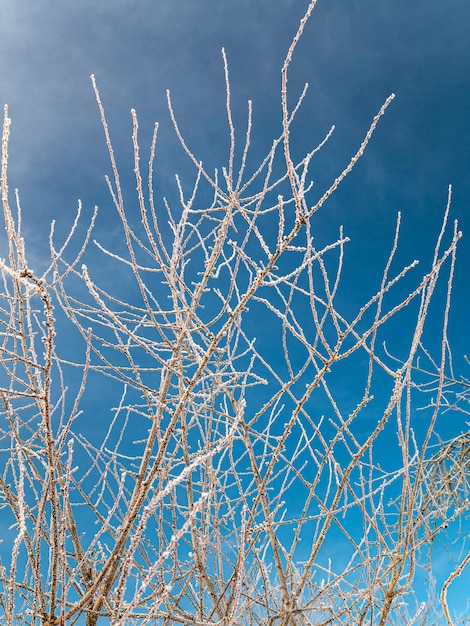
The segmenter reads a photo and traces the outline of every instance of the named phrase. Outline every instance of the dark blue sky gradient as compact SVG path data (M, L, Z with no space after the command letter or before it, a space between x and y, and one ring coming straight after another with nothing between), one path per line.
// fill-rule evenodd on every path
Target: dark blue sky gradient
M175 172L183 173L188 164L175 139L166 109L165 88L170 88L179 123L189 144L208 167L224 164L228 152L221 47L225 45L230 67L234 119L243 134L248 97L254 102L253 154L266 149L280 126L280 70L288 45L307 4L298 1L140 2L36 2L17 0L3 4L0 25L0 101L8 103L13 124L10 154L10 186L20 188L30 251L41 258L49 222L54 218L65 231L80 197L87 212L97 203L100 207L99 227L108 228L112 213L103 177L110 169L89 75L94 72L101 91L124 181L127 171L133 191L129 109L134 106L139 116L142 150L149 144L153 122L159 120L158 181L169 196ZM358 263L387 255L398 209L403 212L403 258L429 256L445 204L448 184L454 185L453 216L458 218L465 236L469 222L470 46L467 29L470 7L464 0L393 2L320 0L300 42L289 77L291 103L307 81L311 85L293 134L294 154L300 155L318 142L333 123L337 131L311 169L319 195L355 151L373 115L392 91L398 95L381 123L364 159L323 210L321 232L328 238L342 222L353 241ZM454 331L460 349L468 345L462 313L467 309L466 271L470 264L469 248L464 239L460 248L454 308ZM381 262L363 263L358 285L367 286Z

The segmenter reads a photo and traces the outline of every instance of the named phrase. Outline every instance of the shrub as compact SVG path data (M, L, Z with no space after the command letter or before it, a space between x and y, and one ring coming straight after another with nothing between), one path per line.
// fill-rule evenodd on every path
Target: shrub
M101 255L115 266L119 278L101 286L83 261L91 238L96 212L76 255L68 252L79 234L80 209L67 241L57 249L52 228L50 241L51 265L42 276L36 276L27 261L18 197L16 216L10 208L7 180L9 120L6 109L2 145L2 197L9 248L3 271L1 364L2 518L14 525L6 536L12 551L2 557L0 599L5 624L135 624L247 625L435 623L436 598L420 604L415 584L418 565L433 569L432 546L468 512L468 433L436 447L437 424L444 409L464 407L469 387L450 376L447 328L456 249L461 233L449 223L450 197L429 269L419 276L415 263L395 268L401 216L380 283L356 312L340 294L347 239L340 228L337 239L317 248L315 216L358 161L393 96L386 100L349 163L325 191L315 197L309 178L309 164L331 135L297 162L291 154L290 133L306 89L293 107L288 104L287 78L294 49L316 2L310 3L282 67L282 129L258 167L248 173L252 110L249 103L247 130L239 156L232 118L227 60L224 53L230 147L229 163L218 172L207 171L182 138L168 93L169 110L175 131L195 171L192 192L177 178L180 207L154 198L153 171L158 125L151 144L147 188L140 164L137 116L132 112L138 209L127 210L103 107L93 78L113 171L109 186L125 245L113 250L97 243ZM422 344L438 283L446 285L440 324L440 352L436 358ZM446 590L467 564L468 554L449 568L440 596L443 615L452 624ZM396 320L405 325L406 359L395 357L388 329ZM416 428L416 408L423 408L423 397L428 409Z

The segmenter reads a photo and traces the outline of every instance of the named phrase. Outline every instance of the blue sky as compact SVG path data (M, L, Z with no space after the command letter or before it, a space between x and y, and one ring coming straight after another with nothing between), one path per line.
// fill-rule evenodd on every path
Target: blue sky
M131 164L131 106L139 115L141 141L149 143L154 120L161 123L159 176L170 187L175 172L182 172L187 163L173 135L166 108L165 89L170 88L179 122L187 140L208 166L219 164L227 153L227 144L221 47L226 47L230 68L235 121L244 121L248 97L254 104L254 138L265 149L280 121L280 66L305 4L300 1L168 1L60 2L17 0L2 3L0 23L0 101L8 104L13 123L10 157L10 187L19 187L30 236L30 254L45 255L43 236L51 219L57 219L59 229L69 223L79 197L88 211L96 204L101 207L100 224L105 228L110 203L103 177L110 169L89 75L94 72L107 110L112 136L123 171ZM468 24L470 8L465 0L393 2L320 0L298 48L288 83L293 97L309 81L310 91L299 118L295 147L300 153L317 142L334 122L337 128L332 140L317 161L313 174L317 185L323 189L356 148L373 115L391 91L397 95L362 161L325 210L334 229L343 222L352 238L359 238L363 258L387 251L397 210L403 211L403 244L411 255L419 257L429 249L429 237L435 235L445 206L448 184L454 185L453 216L459 219L464 234L468 231L470 186L468 178L470 109ZM467 343L462 312L467 309L466 270L470 264L470 251L464 240L460 250L454 306L453 331L462 349ZM364 267L366 282L374 267Z
M103 176L111 170L90 76L95 75L106 110L124 186L131 195L134 189L130 108L137 109L144 162L155 120L160 122L156 178L162 194L173 195L175 171L184 178L188 163L174 135L166 105L165 89L169 88L180 127L189 145L209 169L226 163L228 151L224 82L221 48L225 46L230 70L234 122L243 135L248 98L254 100L253 151L255 156L267 150L280 128L280 68L307 2L296 0L168 0L60 1L4 0L0 9L0 102L7 103L13 123L10 150L10 188L19 187L24 217L24 231L33 267L42 268L47 264L47 236L52 218L56 220L59 239L72 222L79 197L88 216L96 204L100 206L96 238L114 233L115 215ZM464 235L458 256L450 330L457 373L467 375L462 356L470 352L467 328L470 214L470 38L470 4L465 0L319 0L296 52L288 80L292 100L307 81L310 86L293 134L293 152L299 157L322 139L332 124L336 125L334 136L310 168L319 195L355 153L374 115L392 91L396 95L358 166L321 211L318 240L325 242L333 237L342 223L351 240L349 262L345 269L343 297L349 301L352 310L375 291L392 242L397 211L402 211L402 234L399 261L404 264L417 257L429 264L447 200L448 184L453 186L452 218L457 218ZM395 340L399 352L401 329L397 327ZM465 425L453 424L452 432L459 432Z

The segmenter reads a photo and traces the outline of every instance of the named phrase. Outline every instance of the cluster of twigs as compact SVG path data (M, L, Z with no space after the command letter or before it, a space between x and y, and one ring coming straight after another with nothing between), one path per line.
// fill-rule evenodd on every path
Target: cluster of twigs
M306 89L293 108L287 102L287 76L294 49L315 3L311 2L286 58L282 73L282 131L254 172L247 175L252 109L249 103L247 131L238 169L227 65L224 54L230 146L228 165L220 173L207 171L184 141L168 95L169 111L179 140L195 169L195 183L189 194L177 177L180 208L157 202L152 189L157 126L152 140L146 191L140 164L137 117L133 110L135 171L138 207L127 212L101 99L93 79L114 175L108 184L123 233L124 247L113 251L96 242L99 252L119 269L120 280L101 286L83 261L90 242L96 212L77 255L67 261L70 242L77 237L81 209L65 243L57 251L51 229L51 265L40 278L33 273L26 258L18 196L16 216L10 208L7 180L9 117L5 111L2 151L2 200L9 245L8 258L2 261L0 429L2 531L9 546L0 571L1 623L50 626L76 623L222 625L419 624L429 617L430 603L414 604L414 579L420 556L449 523L464 517L468 509L468 433L433 452L435 427L442 412L448 362L447 327L456 248L460 235L456 224L448 226L449 203L430 267L404 295L401 281L415 272L416 261L395 271L400 219L380 286L357 312L341 299L341 276L347 239L343 234L319 250L315 245L314 216L359 160L392 95L374 118L356 154L329 187L313 201L308 165L326 140L295 164L289 134ZM448 284L441 326L441 352L432 373L435 401L426 414L424 431L415 434L413 422L422 372L416 369L428 314L439 278ZM415 310L414 322L407 317L408 346L405 358L396 362L380 347L390 319ZM448 574L447 586L459 575L469 558L464 556ZM383 447L393 450L394 460L380 466ZM448 624L452 623L444 590L440 598ZM96 388L112 400L104 409ZM69 359L68 339L77 357ZM285 167L276 177L280 159Z

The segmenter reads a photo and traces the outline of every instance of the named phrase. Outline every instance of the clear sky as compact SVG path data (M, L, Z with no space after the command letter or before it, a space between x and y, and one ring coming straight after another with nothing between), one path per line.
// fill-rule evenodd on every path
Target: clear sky
M208 168L226 164L228 149L224 78L221 49L224 45L229 64L235 125L244 133L247 99L253 100L253 151L266 151L281 128L280 72L287 48L308 3L302 0L49 0L2 0L0 7L0 102L8 104L13 127L10 148L10 188L19 187L24 217L24 231L33 267L46 267L49 224L55 218L59 235L69 229L80 197L87 216L96 204L100 206L96 235L113 229L114 211L104 178L111 168L89 75L94 73L104 103L124 186L134 191L130 108L135 108L139 117L141 145L144 152L150 144L154 121L160 121L156 179L165 195L171 194L175 171L183 177L188 163L175 137L166 106L165 90L170 88L177 119L189 145ZM296 52L288 81L292 99L307 81L310 86L293 135L293 151L299 156L319 142L333 123L336 127L333 137L310 169L320 195L357 149L371 121L389 94L397 94L357 167L324 208L318 240L328 240L342 223L351 241L351 263L345 271L345 293L354 307L374 291L391 246L397 211L402 211L401 263L418 258L429 264L447 200L448 184L453 186L452 218L457 218L464 235L459 250L449 335L454 347L456 373L468 376L462 356L470 353L468 331L470 248L470 3L466 0L319 0Z
M225 45L230 67L235 120L244 122L248 98L254 103L254 136L264 150L280 125L280 70L288 45L307 3L299 0L163 1L52 1L5 0L0 8L0 101L9 105L13 125L10 153L10 186L20 189L31 253L41 258L49 222L57 218L59 229L69 223L79 197L88 211L99 204L104 228L111 210L103 175L109 172L107 153L89 75L94 72L101 92L122 171L132 175L129 108L138 110L142 147L149 144L154 121L161 122L159 175L172 185L174 172L182 172L186 162L176 142L166 109L165 89L171 89L178 120L189 143L208 166L221 164L227 156L227 140L221 47ZM464 0L399 0L379 2L372 0L320 0L299 46L288 82L293 98L307 81L311 87L297 127L302 129L295 138L298 154L315 144L333 123L337 128L333 138L312 170L316 185L322 190L352 155L375 112L392 91L397 96L355 172L326 207L333 228L344 222L348 235L359 240L364 258L387 251L397 210L403 211L403 245L410 256L419 258L429 250L445 206L448 184L453 184L453 216L459 219L464 235L469 231L470 99L470 43L467 29L470 18L470 5ZM470 248L464 239L460 248L452 331L460 352L468 352L464 313L468 308L467 269L470 265ZM374 264L364 264L366 282Z

